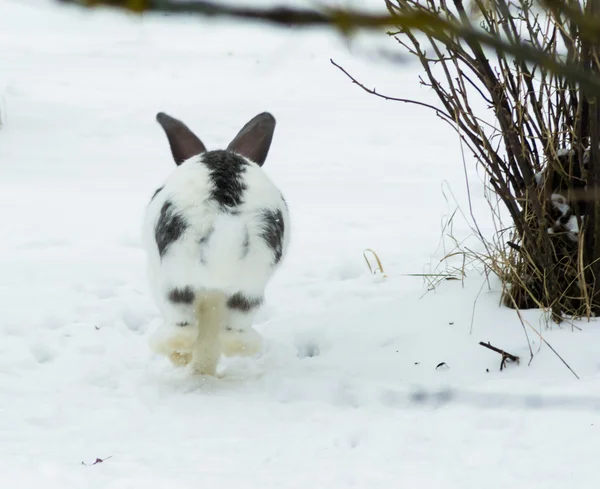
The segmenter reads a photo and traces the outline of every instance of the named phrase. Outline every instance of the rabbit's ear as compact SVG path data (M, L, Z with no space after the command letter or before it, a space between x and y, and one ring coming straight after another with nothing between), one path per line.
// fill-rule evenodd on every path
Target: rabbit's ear
M271 143L276 123L274 118L269 112L263 112L252 119L245 125L231 142L227 149L243 155L256 163L261 167L266 160Z
M182 122L162 112L156 114L156 119L165 132L168 139L173 157L176 164L179 165L189 158L200 154L206 152L206 148L199 138Z

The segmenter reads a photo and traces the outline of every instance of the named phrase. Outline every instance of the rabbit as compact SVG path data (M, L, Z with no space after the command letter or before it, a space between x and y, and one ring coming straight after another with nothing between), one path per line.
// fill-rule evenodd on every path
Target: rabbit
M246 123L225 150L208 150L198 137L180 120L159 111L156 119L166 134L176 167L160 188L153 195L145 210L143 229L143 242L147 257L147 272L151 290L164 323L150 340L152 350L168 357L175 366L191 366L192 371L204 375L215 376L220 356L246 356L255 354L262 349L262 336L253 328L253 321L264 300L265 289L274 272L280 267L286 255L290 234L288 205L280 191L262 169L270 148L275 127L275 119L269 112L263 112Z

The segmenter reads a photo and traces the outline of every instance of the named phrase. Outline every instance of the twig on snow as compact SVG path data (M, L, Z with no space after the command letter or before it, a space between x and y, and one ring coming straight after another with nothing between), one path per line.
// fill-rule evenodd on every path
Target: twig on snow
M387 276L384 271L382 264L376 252L369 248L364 250L363 255L371 273L376 274L378 270L380 271L383 277L383 278L387 278ZM367 252L371 253L375 259L377 263L377 267L372 267L371 263L367 257Z
M102 463L107 460L113 457L112 456L112 455L103 459L99 458L96 458L95 462L94 462L91 464L86 464L86 463L82 461L81 464L85 466L93 466L97 464Z
M480 345L491 350L501 354L502 358L500 368L501 372L506 366L507 359L508 360L515 362L518 364L520 360L518 356L509 353L505 351L493 346L489 343L479 342Z

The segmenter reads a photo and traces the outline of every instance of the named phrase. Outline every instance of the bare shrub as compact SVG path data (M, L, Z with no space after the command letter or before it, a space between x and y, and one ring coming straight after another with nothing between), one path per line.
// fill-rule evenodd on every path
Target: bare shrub
M454 35L401 28L390 34L401 46L418 59L424 71L421 83L434 91L442 104L437 114L456 130L485 173L487 183L512 220L510 228L501 228L491 243L479 233L486 250L480 257L487 268L497 274L505 285L504 302L509 307L522 308L541 307L550 309L554 320L561 321L564 315L575 317L590 316L600 309L600 299L595 278L599 278L600 226L594 226L596 215L596 174L600 174L598 109L595 94L585 93L577 83L540 63L520 61L499 50L486 50L475 40ZM475 0L466 7L461 0L450 3L443 0L385 0L391 15L404 15L426 11L452 22L472 25L510 43L527 44L563 63L578 66L584 71L597 72L598 61L594 44L585 37L585 16L595 15L593 0L582 3L572 0L553 4L542 10L528 0ZM492 198L493 216L497 212Z

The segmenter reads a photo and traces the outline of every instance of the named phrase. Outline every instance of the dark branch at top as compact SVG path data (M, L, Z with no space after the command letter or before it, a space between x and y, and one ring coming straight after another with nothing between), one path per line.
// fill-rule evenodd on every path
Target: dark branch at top
M105 6L141 13L146 11L219 17L264 22L275 25L291 27L326 27L333 28L346 35L354 30L377 29L393 27L402 30L422 31L425 35L444 43L451 35L513 57L520 62L534 63L572 82L578 83L581 89L590 94L600 94L600 79L596 74L587 72L577 65L568 61L560 61L557 57L534 46L519 42L519 39L504 40L499 36L490 34L474 27L469 21L445 18L425 9L410 9L405 12L391 9L387 12L374 14L360 11L335 8L327 8L320 11L311 9L278 7L268 8L240 7L202 0L195 1L153 0L56 0L62 3L70 3L88 7ZM555 0L545 0L548 9L553 8Z

